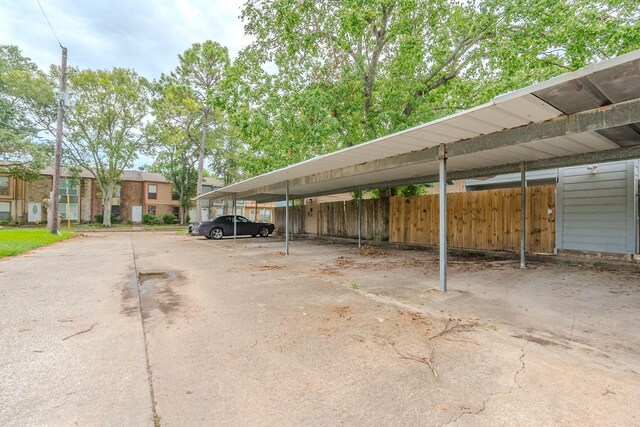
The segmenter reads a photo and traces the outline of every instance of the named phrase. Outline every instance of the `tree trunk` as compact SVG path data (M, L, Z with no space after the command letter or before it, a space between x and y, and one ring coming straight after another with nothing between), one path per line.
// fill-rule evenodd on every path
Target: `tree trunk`
M112 227L111 221L112 203L113 194L115 187L115 183L109 183L101 187L102 193L103 217L103 227Z
M208 110L205 109L204 116L204 120L202 126L202 131L200 145L199 149L198 164L197 191L197 196L201 195L203 190L203 178L204 158L207 134L208 124ZM202 200L198 199L196 203L196 221L200 222L202 219Z
M185 225L185 207L183 204L184 191L181 189L179 192L179 197L180 201L179 208L179 222L180 226Z

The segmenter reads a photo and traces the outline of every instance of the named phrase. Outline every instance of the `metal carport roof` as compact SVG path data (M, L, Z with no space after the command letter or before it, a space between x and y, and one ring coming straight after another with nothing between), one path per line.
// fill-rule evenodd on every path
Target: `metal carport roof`
M640 158L640 49L629 53L496 98L484 105L396 133L242 181L202 195L197 199L252 199L260 202L331 194L368 188L440 181L439 213L440 289L446 292L447 240L446 199L446 180L451 179L479 177L521 171L521 186L525 187L525 171L615 160ZM525 267L525 195L521 191L521 267ZM285 251L288 255L288 202L285 217Z
M520 163L526 162L529 170L640 157L640 49L627 54L565 74L535 85L496 97L491 102L447 117L238 182L202 195L200 199L222 199L234 195L238 198L264 202L284 199L286 182L289 182L290 197L298 198L351 191L363 188L437 181L439 146L446 148L448 178L455 179L485 176L518 171Z

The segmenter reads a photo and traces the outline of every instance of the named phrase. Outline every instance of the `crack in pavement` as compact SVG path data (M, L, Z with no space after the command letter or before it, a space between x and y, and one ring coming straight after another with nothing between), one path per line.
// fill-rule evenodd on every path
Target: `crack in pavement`
M150 363L148 347L148 342L144 319L142 311L142 301L140 291L140 281L136 258L136 255L132 237L130 236L133 259L135 278L135 284L138 297L138 305L142 330L144 343L146 367L148 379L152 409L154 427L160 427L160 418L157 413L155 395L153 385L153 376Z
M525 349L529 342L527 339L524 344L520 349L521 353L519 360L521 365L519 369L514 373L513 378L513 383L508 391L498 391L490 394L481 402L481 406L478 410L474 411L465 411L461 412L459 416L454 419L440 425L444 427L457 422L466 415L477 415L485 411L487 403L495 397L499 395L507 395L511 393L516 387L522 389L522 385L518 381L518 376L524 371L526 367L524 359L526 355Z

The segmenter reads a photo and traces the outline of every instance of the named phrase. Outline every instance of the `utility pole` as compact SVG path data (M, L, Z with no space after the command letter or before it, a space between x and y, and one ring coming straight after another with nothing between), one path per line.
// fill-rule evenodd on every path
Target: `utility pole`
M56 97L58 102L55 153L53 179L49 210L50 214L50 222L49 229L51 233L57 235L59 231L58 228L58 211L60 194L59 190L61 167L61 153L63 130L64 106L66 95L66 79L67 57L67 49L61 45L62 55L59 93Z

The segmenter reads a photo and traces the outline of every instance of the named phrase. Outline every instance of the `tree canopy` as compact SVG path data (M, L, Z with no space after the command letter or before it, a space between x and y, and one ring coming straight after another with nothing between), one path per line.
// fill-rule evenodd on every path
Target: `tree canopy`
M0 45L0 173L6 173L19 178L28 179L37 176L40 169L48 165L51 159L51 146L47 137L52 135L52 124L55 120L55 106L53 86L45 73L39 69L29 58L24 57L16 46Z
M149 141L156 158L153 168L166 174L181 197L181 218L195 194L201 194L205 165L226 184L429 121L486 102L495 96L640 47L640 11L636 0L482 0L478 1L434 0L248 0L241 11L246 33L253 41L231 63L227 48L214 41L195 43L178 57L178 66L155 82L152 109L148 82L131 70L116 68L110 71L70 70L70 90L76 93L77 104L66 111L65 158L95 174L103 195L105 226L109 220L110 199L115 183ZM50 161L48 137L55 117L54 80L58 71L56 67L44 74L14 46L0 46L0 171L26 176Z
M245 160L245 168L249 174L257 174L339 148L356 144L482 103L494 96L583 66L640 47L639 11L635 0L488 0L476 2L462 2L443 0L384 0L373 2L363 0L247 1L242 13L247 33L256 40L243 51L234 65L235 81L231 94L236 123L253 156Z
M115 68L111 71L99 70L70 70L69 75L69 87L74 93L78 103L67 111L65 117L65 135L64 142L65 154L72 163L91 172L95 178L102 194L103 214L103 225L107 227L111 226L111 204L116 183L120 180L124 170L133 166L133 162L146 145L146 119L149 112L149 83L131 69Z

